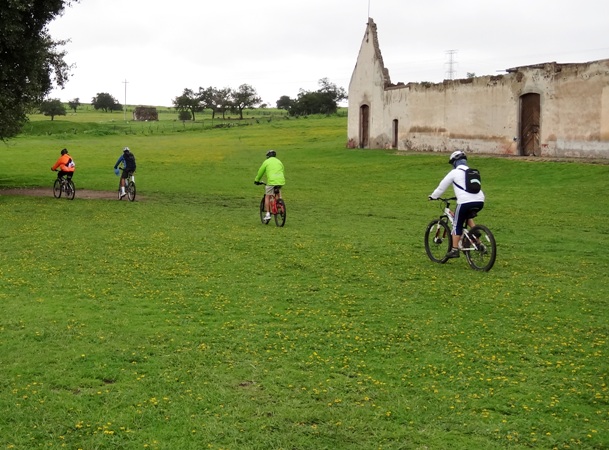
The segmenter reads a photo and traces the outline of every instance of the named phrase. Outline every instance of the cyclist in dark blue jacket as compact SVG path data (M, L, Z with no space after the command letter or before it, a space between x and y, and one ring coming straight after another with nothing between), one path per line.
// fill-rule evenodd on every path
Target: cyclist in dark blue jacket
M125 188L125 180L129 177L131 173L135 172L136 168L136 164L135 157L130 151L129 147L124 147L123 152L119 158L114 166L114 170L118 175L118 168L122 163L122 173L120 182L121 194L120 192L121 198L126 195Z

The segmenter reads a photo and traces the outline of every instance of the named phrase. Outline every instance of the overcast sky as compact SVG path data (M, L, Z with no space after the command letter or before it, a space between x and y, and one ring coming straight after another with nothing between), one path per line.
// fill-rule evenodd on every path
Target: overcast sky
M317 90L319 79L324 78L347 90L369 16L376 22L381 51L392 82L439 82L449 77L449 50L453 50L453 78L465 78L467 74L492 75L511 67L554 61L561 63L584 62L609 58L609 4L604 0L460 0L231 0L227 1L195 0L81 0L48 26L54 40L69 39L66 61L75 66L65 89L52 91L51 97L67 101L77 97L87 104L97 93L108 92L120 102L128 104L166 106L187 87L197 91L199 87L236 88L242 84L252 85L270 107L284 94L295 99L300 89Z

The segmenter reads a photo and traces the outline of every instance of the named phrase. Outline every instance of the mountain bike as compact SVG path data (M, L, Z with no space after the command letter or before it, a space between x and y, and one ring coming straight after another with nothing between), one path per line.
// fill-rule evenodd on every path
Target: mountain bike
M53 187L53 193L55 198L60 198L64 194L66 199L73 200L75 196L75 186L71 178L63 177L59 178L59 177L55 179Z
M125 179L125 191L127 196L130 201L134 201L136 196L136 189L134 172L132 170ZM118 200L122 200L123 196L121 194L121 183L119 178L118 196ZM120 168L124 171L125 169Z
M269 209L271 214L274 218L277 227L283 227L285 223L286 219L286 207L285 203L281 197L280 199L280 188L277 186L275 186L273 195L269 198ZM271 221L269 220L265 220L265 193L261 200L259 209L261 222L266 225ZM257 182L257 184L266 186L266 183L262 182Z
M490 229L483 225L476 225L470 229L464 228L459 244L459 250L464 253L468 263L473 270L488 271L493 267L496 257L496 241ZM444 264L448 259L447 254L452 248L452 241L451 230L454 226L454 214L450 208L450 201L456 200L456 196L451 198L437 198L443 203L441 216L437 219L432 220L427 226L425 233L425 249L429 258L434 262ZM468 219L475 217L477 212L475 209Z

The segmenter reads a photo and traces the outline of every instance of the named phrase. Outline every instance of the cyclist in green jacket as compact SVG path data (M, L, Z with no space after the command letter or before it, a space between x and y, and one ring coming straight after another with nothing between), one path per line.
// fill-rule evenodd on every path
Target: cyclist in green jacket
M255 185L262 184L261 179L266 175L265 202L265 210L266 214L264 220L268 222L271 218L269 207L270 198L274 193L274 187L278 187L280 190L285 184L284 167L282 163L276 156L276 150L269 150L266 154L266 159L260 167L254 181ZM281 198L281 194L279 194L279 198Z

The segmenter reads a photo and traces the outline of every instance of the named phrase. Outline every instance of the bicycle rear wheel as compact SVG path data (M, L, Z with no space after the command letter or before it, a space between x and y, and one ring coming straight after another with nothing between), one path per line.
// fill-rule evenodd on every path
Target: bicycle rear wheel
M275 218L276 226L281 227L283 227L285 223L286 219L286 207L284 202L282 199L278 199L276 202L277 215L276 213L274 217Z
M72 180L68 178L65 188L66 198L70 200L73 200L75 196L75 186Z
M128 198L130 201L134 201L136 196L136 187L134 182L133 181L129 181L127 185L126 191L127 193Z
M265 225L269 223L269 221L265 220L265 217L266 213L264 209L265 209L265 197L264 194L261 200L259 209L260 215L260 219L262 224L266 224Z
M57 178L54 183L53 188L53 193L55 198L60 198L62 193L61 184L61 180L58 178Z
M433 262L440 263L445 263L447 260L446 255L452 246L450 230L446 222L439 219L436 219L429 223L425 232L425 249L428 256Z
M475 225L469 232L472 237L473 242L468 246L472 249L464 252L468 263L472 269L482 271L489 271L493 266L496 259L496 241L491 231L485 225Z

